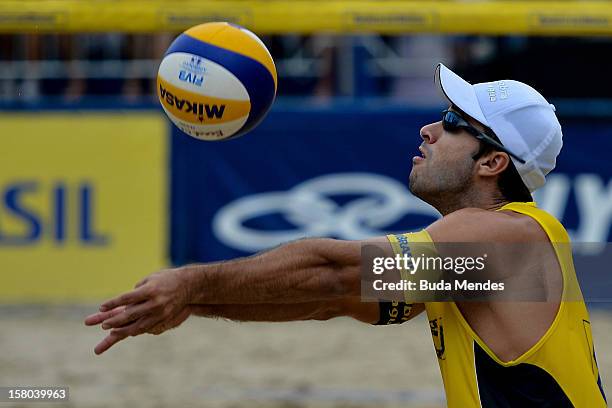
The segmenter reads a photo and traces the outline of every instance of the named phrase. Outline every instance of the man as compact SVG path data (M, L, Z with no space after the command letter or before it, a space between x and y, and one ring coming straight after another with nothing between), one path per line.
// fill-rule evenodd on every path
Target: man
M111 333L94 349L98 355L126 337L147 333L159 334L180 324L192 314L246 321L326 320L338 316L348 316L372 324L402 323L426 310L450 407L601 407L606 405L595 358L588 314L575 277L567 233L558 221L534 205L530 194L545 183L545 176L553 169L562 145L562 132L553 107L536 90L522 83L508 80L471 85L440 63L434 77L451 106L440 121L421 128L421 155L414 157L409 186L413 194L434 206L444 217L417 233L400 234L363 241L308 239L292 242L255 256L221 263L186 266L159 272L144 279L132 291L103 303L99 312L85 319L88 326L100 324ZM526 281L546 294L546 301L506 302L483 301L411 302L409 293L404 302L361 302L361 247L368 243L382 248L388 256L410 254L418 244L442 245L455 242L488 242L539 246L542 259L553 257L554 263L532 262ZM498 262L508 266L509 257ZM510 278L519 272L505 271Z

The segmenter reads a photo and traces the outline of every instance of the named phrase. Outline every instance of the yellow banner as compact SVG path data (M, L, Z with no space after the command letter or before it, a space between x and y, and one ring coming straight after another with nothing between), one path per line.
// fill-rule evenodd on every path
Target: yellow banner
M0 115L0 302L91 301L107 297L128 289L143 276L157 270L165 264L167 251L167 205L168 131L167 122L159 115L152 113L108 114L76 113L47 114L24 113Z
M373 33L393 34L422 32L452 34L519 34L542 35L612 35L612 2L605 1L397 1L301 0L297 1L259 0L254 1L196 0L101 0L93 1L71 0L5 0L0 3L0 32L102 32L111 31L134 32L181 31L203 22L226 21L248 27L259 34L303 33L329 32L334 33Z

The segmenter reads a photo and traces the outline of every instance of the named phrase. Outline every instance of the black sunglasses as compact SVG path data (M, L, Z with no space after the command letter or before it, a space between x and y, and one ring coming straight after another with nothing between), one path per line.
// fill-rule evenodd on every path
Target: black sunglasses
M509 150L493 138L485 133L480 131L472 126L457 112L450 110L444 110L442 113L442 123L444 130L451 132L455 132L461 129L465 130L479 140L489 144L498 150L506 153L517 160L524 165L525 160L520 157Z

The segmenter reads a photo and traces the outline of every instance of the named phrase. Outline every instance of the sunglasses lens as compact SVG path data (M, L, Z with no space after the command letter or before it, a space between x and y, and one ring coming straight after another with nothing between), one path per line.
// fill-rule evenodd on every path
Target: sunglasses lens
M448 131L452 131L457 130L459 118L458 117L454 112L450 111L446 111L443 115L442 124L443 124L443 128Z

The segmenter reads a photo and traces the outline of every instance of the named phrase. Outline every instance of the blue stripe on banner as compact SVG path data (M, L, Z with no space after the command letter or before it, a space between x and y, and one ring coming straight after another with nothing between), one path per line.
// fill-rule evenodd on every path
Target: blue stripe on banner
M264 65L253 59L208 43L199 40L182 33L171 45L165 55L177 52L185 52L201 56L223 66L231 72L240 80L247 90L251 101L251 109L248 119L241 129L233 137L237 137L247 132L256 126L265 116L275 97L275 88L273 76Z

